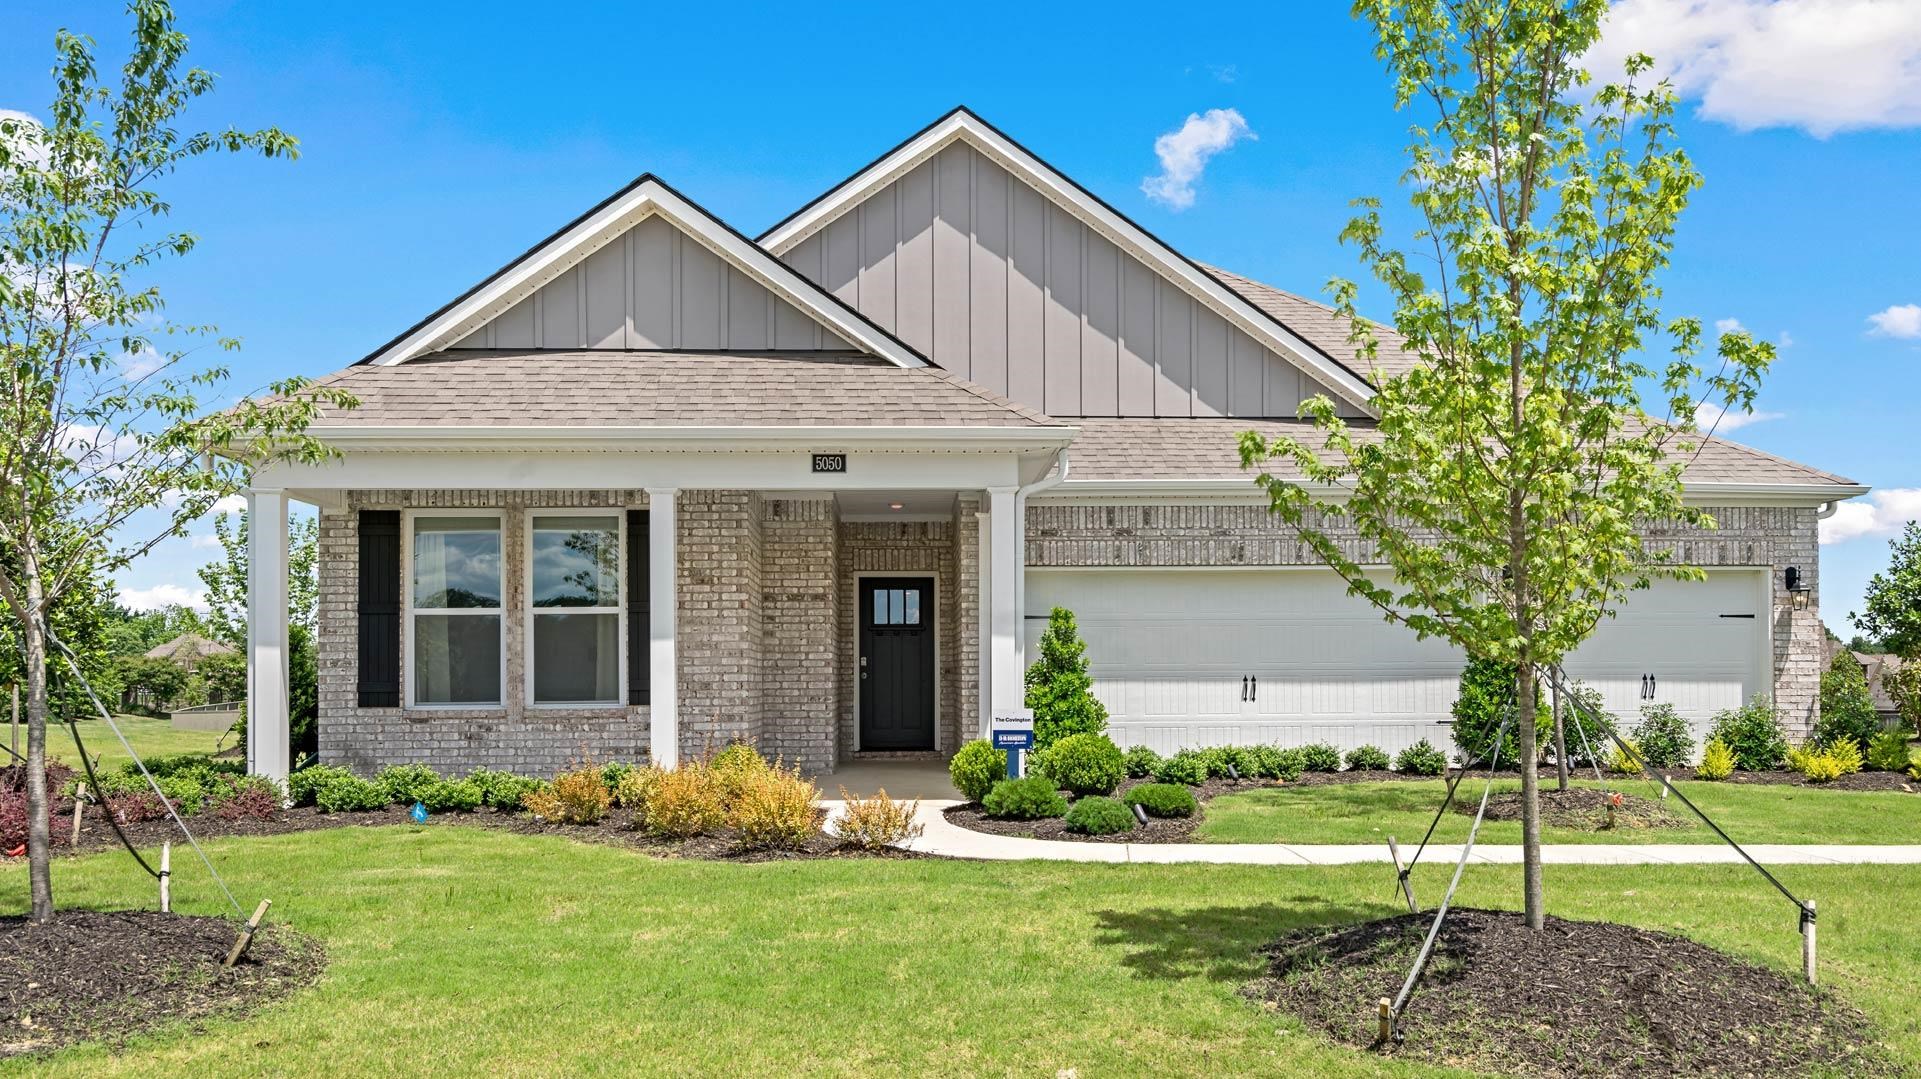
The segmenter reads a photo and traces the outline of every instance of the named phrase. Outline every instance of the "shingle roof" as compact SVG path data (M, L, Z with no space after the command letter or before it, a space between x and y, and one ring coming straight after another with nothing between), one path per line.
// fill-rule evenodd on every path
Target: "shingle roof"
M1390 379L1406 372L1419 362L1417 356L1404 348L1404 338L1392 328L1379 323L1373 323L1379 347L1372 362L1360 354L1360 348L1348 340L1350 327L1347 320L1330 306L1265 284L1224 269L1203 264L1203 268L1219 281L1331 358L1378 388L1377 372Z
M1240 467L1237 438L1242 430L1257 430L1271 439L1287 433L1315 446L1313 424L1307 420L1180 419L1086 419L1075 421L1081 431L1071 446L1071 480L1226 480L1250 478ZM1719 438L1707 440L1690 461L1683 478L1687 483L1761 483L1851 486L1853 481ZM1368 422L1349 420L1349 427L1361 441L1378 436L1378 430ZM1278 460L1270 471L1283 478L1301 479L1299 472Z
M1067 425L937 368L904 368L855 354L749 354L463 350L437 353L394 366L354 366L319 381L355 394L359 408L324 411L316 426L959 426L1050 427Z
M177 660L190 665L199 659L210 655L232 653L237 650L225 643L213 640L189 631L144 653L149 658Z

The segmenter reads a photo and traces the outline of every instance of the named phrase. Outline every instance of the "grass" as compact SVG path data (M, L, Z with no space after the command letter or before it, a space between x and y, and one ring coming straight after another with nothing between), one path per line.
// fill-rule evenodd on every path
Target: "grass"
M211 754L221 747L222 732L184 730L175 728L168 720L121 714L114 719L133 748L144 759L179 753ZM77 721L80 735L90 753L98 759L97 768L111 769L131 759L104 722L97 718ZM71 735L64 724L48 725L48 756L78 768L80 759ZM230 747L233 743L230 737L225 744ZM24 729L21 743L24 751Z
M1328 1045L1236 996L1261 969L1255 949L1292 926L1371 919L1395 912L1393 875L1381 867L1304 868L901 861L816 861L745 865L657 859L615 848L441 824L218 841L210 846L243 903L273 897L273 919L321 938L331 961L321 985L249 1018L162 1030L115 1050L99 1044L0 1065L0 1073L43 1076L503 1074L1048 1075L1072 1067L1082 1075L1247 1074L1429 1076L1456 1074ZM1568 917L1605 917L1677 931L1789 971L1798 968L1800 940L1788 905L1745 867L1557 867L1548 877L1552 909ZM1921 1012L1912 1007L1914 957L1921 954L1921 924L1907 907L1921 883L1917 867L1821 867L1783 869L1787 884L1821 900L1823 976L1875 1019L1904 1063L1921 1069ZM107 853L56 862L56 900L67 905L115 908L152 903L153 886L124 855ZM1519 891L1515 868L1476 866L1463 884L1463 903L1511 907ZM209 914L223 910L203 873L176 860L176 909ZM0 868L0 911L25 907L25 872ZM1446 867L1421 867L1413 883L1431 901L1443 889Z
M1406 844L1420 840L1444 797L1445 783L1438 780L1289 786L1238 793L1211 800L1195 837L1201 841L1227 843L1379 843L1390 833ZM1814 843L1903 844L1921 842L1921 796L1900 792L1837 791L1795 786L1687 781L1675 785L1738 841L1745 843ZM1689 828L1631 829L1594 832L1543 826L1544 843L1714 843L1720 840L1682 805L1670 799L1670 811L1694 823ZM1444 815L1434 835L1438 842L1464 842L1472 817L1452 811ZM1520 842L1519 822L1490 821L1482 825L1479 842L1511 844ZM1619 781L1613 788L1645 798L1658 798L1658 788L1644 779ZM1485 783L1472 778L1462 784L1456 798L1476 803ZM1496 790L1519 790L1519 778L1496 781Z

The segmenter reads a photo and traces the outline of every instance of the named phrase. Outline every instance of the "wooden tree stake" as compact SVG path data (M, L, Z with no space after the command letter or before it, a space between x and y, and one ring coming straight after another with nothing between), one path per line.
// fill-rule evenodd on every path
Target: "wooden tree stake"
M77 846L80 836L82 824L86 788L84 782L76 785L70 842L70 846Z
M1801 925L1803 945L1804 972L1807 982L1811 985L1817 984L1816 966L1817 962L1817 932L1815 915L1816 902L1811 899L1806 902L1806 911L1802 914Z
M161 854L158 878L159 896L159 908L161 913L170 913L170 861L171 845L170 841L164 841Z
M1418 913L1418 907L1407 875L1398 851L1398 846L1394 836L1388 835L1387 841L1395 868L1398 882L1406 900L1410 913Z
M240 933L232 949L223 963L223 969L231 969L247 948L271 904L271 900L263 899Z
M1393 1026L1392 1003L1388 997L1381 997L1378 1002L1378 1021L1377 1044L1383 1046L1388 1045L1392 1038Z

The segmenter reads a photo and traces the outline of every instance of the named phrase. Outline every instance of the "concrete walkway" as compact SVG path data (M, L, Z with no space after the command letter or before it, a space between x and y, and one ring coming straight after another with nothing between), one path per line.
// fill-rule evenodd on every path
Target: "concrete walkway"
M917 819L924 829L921 837L908 844L909 849L946 857L981 860L1044 860L1115 863L1189 863L1275 865L1337 865L1391 862L1386 844L1140 844L1052 841L988 834L955 826L946 820L942 810L961 803L952 799L923 799ZM1739 864L1742 858L1732 849L1720 843L1694 844L1549 844L1542 847L1544 863L1570 865ZM1746 847L1756 860L1766 865L1921 864L1921 845L1805 845L1763 844ZM1522 859L1519 845L1478 844L1470 860L1477 864L1518 864ZM1421 858L1425 864L1452 864L1460 859L1460 845L1430 845ZM822 801L831 818L838 815L842 802Z

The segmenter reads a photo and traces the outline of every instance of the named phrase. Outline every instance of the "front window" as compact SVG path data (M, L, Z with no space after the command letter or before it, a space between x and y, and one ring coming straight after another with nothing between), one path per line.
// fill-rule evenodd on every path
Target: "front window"
M497 706L502 703L501 680L503 588L501 526L498 516L420 516L414 518L409 592L413 658L412 693L414 704Z
M531 520L529 571L531 657L531 699L534 704L617 704L620 698L621 533L618 515L533 515Z

